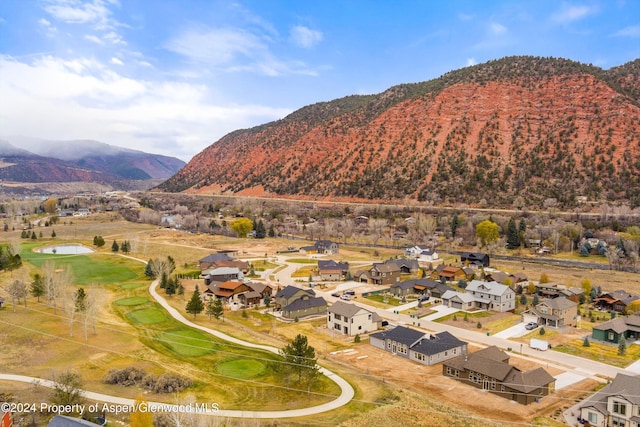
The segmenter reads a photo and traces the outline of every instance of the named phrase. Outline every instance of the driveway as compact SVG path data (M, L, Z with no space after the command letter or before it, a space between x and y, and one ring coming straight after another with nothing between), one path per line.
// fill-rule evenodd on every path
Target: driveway
M530 331L525 328L526 323L520 323L515 325L493 335L496 337L507 339L511 338L515 338L523 336L530 332Z
M452 307L448 307L443 305L439 305L431 307L429 307L437 312L423 317L419 320L423 320L432 321L441 318L459 311L458 309Z

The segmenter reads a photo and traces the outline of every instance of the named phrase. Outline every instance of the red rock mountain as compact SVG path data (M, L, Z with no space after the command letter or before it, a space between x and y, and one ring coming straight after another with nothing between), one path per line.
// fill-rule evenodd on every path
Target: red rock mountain
M608 70L563 59L531 57L509 57L447 73L438 79L420 83L395 86L378 95L349 97L305 107L280 120L250 129L232 132L199 153L179 172L158 188L167 191L270 196L338 200L396 201L410 199L443 203L487 203L497 206L525 205L533 207L552 197L565 206L575 205L578 195L593 200L627 200L634 206L640 205L640 59Z

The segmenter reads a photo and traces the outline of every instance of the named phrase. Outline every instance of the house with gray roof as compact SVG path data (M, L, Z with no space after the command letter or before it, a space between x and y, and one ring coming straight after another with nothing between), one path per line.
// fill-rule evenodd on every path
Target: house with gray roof
M503 312L509 311L515 309L515 303L516 295L514 290L507 286L496 282L490 282L478 280L473 280L466 286L466 292L472 295L475 299L475 307L492 311Z
M323 281L338 281L343 279L346 275L349 269L349 262L337 262L333 260L318 260L318 273Z
M312 297L316 296L314 289L304 289L293 286L287 286L275 294L275 301L276 309L282 309L290 304L296 300L302 298L303 296Z
M460 310L466 311L471 309L475 307L476 299L472 295L468 293L458 292L454 290L447 290L442 296L442 304L448 307L453 308Z
M640 423L640 376L629 375L625 374L618 374L611 383L607 384L605 387L583 402L580 406L580 418L585 421L585 425L602 427L609 426L632 426L637 427Z
M335 242L328 240L317 240L313 245L301 247L300 251L305 254L330 254L334 255L339 253L339 246L337 242Z
M378 330L381 327L382 319L377 313L358 306L354 304L341 301L336 301L327 311L327 326L329 330L336 331L342 334L353 336Z
M460 356L443 362L443 375L455 379L464 383L525 405L536 402L543 397L549 395L555 388L555 378L542 368L537 368L530 371L524 372L509 364L509 356L503 351L494 346L492 346L471 354Z
M205 280L205 287L212 282L223 282L235 280L240 281L244 280L244 275L240 269L236 267L220 267L206 270L201 273Z
M431 334L397 325L395 328L375 333L370 335L370 344L376 347L396 355L427 365L432 365L467 353L467 343L458 339L450 333L446 331L435 334Z
M302 297L295 300L288 305L282 308L282 317L288 319L300 319L311 316L320 315L325 315L327 311L327 302L321 297L315 297L308 295L303 295Z
M374 263L370 270L363 271L359 271L354 275L354 279L361 282L378 285L390 285L400 281L400 267L393 263Z
M635 316L623 317L618 317L593 327L592 336L594 340L597 340L611 343L618 344L622 338L630 342L637 340L640 336L640 316L634 315Z
M605 293L596 298L594 302L599 309L609 311L615 311L619 313L626 314L628 305L640 300L640 296L632 294L625 290L621 289L611 292Z

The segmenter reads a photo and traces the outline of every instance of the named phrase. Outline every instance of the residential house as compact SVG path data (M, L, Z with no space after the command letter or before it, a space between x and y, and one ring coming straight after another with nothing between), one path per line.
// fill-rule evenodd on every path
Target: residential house
M327 311L327 302L321 297L316 297L306 294L295 300L288 305L282 308L282 317L288 319L301 319L305 317L316 315L325 315Z
M365 309L354 304L344 302L339 300L327 309L327 327L331 330L351 336L366 333L377 330L381 327L382 318L376 313Z
M439 265L436 269L431 272L431 279L442 282L443 278L447 282L451 283L455 283L461 280L467 280L467 276L465 272L459 267Z
M240 303L247 307L254 305L261 305L266 295L272 296L273 290L271 286L264 283L258 282L248 282L244 284L246 284L249 289L245 292L238 294L238 299Z
M597 307L602 310L615 311L626 315L628 306L636 301L640 302L640 296L630 294L630 293L621 289L612 292L604 293L593 301Z
M494 346L492 346L471 354L459 356L443 363L443 375L522 404L530 404L551 393L555 386L555 379L544 368L538 368L530 371L524 372L509 364L509 356L503 351Z
M213 253L204 258L199 260L199 265L201 272L205 270L217 267L216 263L223 261L234 261L227 253Z
M336 281L343 280L349 270L349 266L348 262L338 262L331 260L318 260L318 273L323 281Z
M515 291L509 287L495 282L490 282L477 280L473 280L466 286L466 292L474 296L476 301L476 307L493 311L504 312L515 309Z
M206 295L212 295L218 298L220 298L227 302L239 301L238 295L250 291L250 288L245 283L237 281L226 281L224 282L216 282L210 283L204 293Z
M103 418L98 421L102 422L99 424L88 421L81 418L72 417L58 414L51 419L47 425L47 427L91 427L102 426L106 425L106 420Z
M489 267L490 263L489 255L483 253L467 252L462 252L461 255L461 264L464 266L474 266L478 268L483 267Z
M606 427L610 426L625 427L638 427L640 424L640 376L623 374L617 374L613 381L585 401L580 406L580 418L584 420L586 425L597 427Z
M634 341L640 338L640 316L634 315L635 316L623 317L618 317L593 327L592 336L594 340L596 340L618 344L622 337L628 341Z
M400 270L400 274L415 274L419 272L420 268L419 264L417 260L412 260L402 258L398 259L392 259L385 261L385 264L393 264L397 265Z
M220 267L212 269L203 271L201 275L204 275L205 285L207 285L212 282L223 282L233 280L242 281L245 275L236 267Z
M527 275L523 273L510 274L500 271L493 271L485 273L484 281L495 281L502 284L506 284L508 279L512 285L528 281Z
M579 296L585 292L582 288L572 287L567 287L563 285L555 283L540 283L536 285L536 292L540 297L547 298L555 298L562 297L567 298L574 302L579 303Z
M2 410L4 411L0 411L1 416L0 419L0 427L12 427L13 425L12 416L10 411L6 411Z
M451 308L455 308L459 310L467 311L473 309L475 306L475 298L471 294L467 293L458 292L454 290L447 290L442 296L442 304L446 306Z
M364 271L360 270L355 273L354 278L357 281L370 284L381 285L390 285L400 281L400 268L395 263L374 263L371 269Z
M428 246L424 245L414 245L416 246L409 247L405 249L405 256L416 259L419 262L425 263L430 262L434 262L439 260L439 256L437 252L433 249Z
M427 295L439 298L448 290L454 290L447 286L429 279L424 278L422 279L417 279L394 283L394 284L390 286L390 292L397 297L404 297L411 294Z
M312 254L325 254L334 255L339 253L339 247L338 243L327 240L318 240L312 245L303 247L299 250L307 255Z
M565 326L577 326L577 303L565 297L555 298L543 299L534 307L522 313L523 321L527 323L531 322L535 322L541 325L557 328Z
M450 333L446 331L435 334L431 334L400 326L395 327L395 328L371 334L369 342L373 346L391 353L426 365L430 365L442 362L452 358L466 355L467 351L467 343L456 338Z
M275 299L276 309L280 310L289 305L296 300L302 298L302 296L315 297L315 292L311 289L304 289L298 288L294 286L287 286L276 294Z

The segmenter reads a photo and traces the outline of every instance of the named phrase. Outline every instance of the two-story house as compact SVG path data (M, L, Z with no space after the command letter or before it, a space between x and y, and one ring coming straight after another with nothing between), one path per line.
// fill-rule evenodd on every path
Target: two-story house
M640 300L640 296L632 294L625 290L622 289L605 293L598 297L594 302L596 306L603 310L611 311L615 311L619 313L626 314L627 308L630 304Z
M400 276L401 272L399 266L393 263L374 263L370 270L364 271L357 271L353 278L361 282L378 285L390 285L400 281Z
M475 299L476 303L476 307L488 310L500 312L510 311L515 309L515 302L516 296L515 291L508 286L500 284L496 282L489 282L478 280L473 280L466 286L466 292L472 295Z
M222 282L234 280L243 281L244 275L240 269L236 267L219 267L203 271L204 277L204 282L206 286L213 282Z
M490 258L488 254L471 252L462 252L461 255L461 264L464 266L474 266L478 268L485 267L489 267L490 263Z
M326 313L327 309L327 304L323 297L316 297L315 292L310 289L303 289L292 286L287 286L276 294L275 300L276 302L276 309L282 310L282 317L288 319L302 318L315 315L322 315Z
M555 386L555 378L542 368L538 368L527 372L523 372L508 363L509 357L506 353L495 346L491 346L471 354L456 357L443 363L443 375L522 404L530 404L551 393Z
M405 249L405 256L416 259L419 262L425 263L434 262L439 260L439 256L435 249L430 248L429 246L423 245L414 245L416 246L409 247Z
M430 275L431 279L438 281L443 281L450 283L456 283L460 280L467 280L467 275L463 269L459 267L452 266L438 265L436 269L432 271Z
M450 333L446 331L435 334L431 334L400 326L395 327L395 328L375 333L370 335L370 344L376 347L396 355L427 365L436 364L461 355L466 355L467 351L467 343L458 339Z
M638 427L640 424L640 376L636 376L624 374L618 374L613 381L580 405L580 418L587 422L589 426L600 427L606 427L610 426L623 427Z
M336 331L342 334L353 336L377 330L381 327L382 319L378 314L365 309L354 304L348 303L341 301L336 301L327 311L327 327L331 330Z
M527 323L534 322L540 325L557 328L565 326L577 326L577 310L578 304L570 299L563 297L557 298L551 298L542 300L534 307L522 313L523 321Z
M339 250L339 246L337 242L335 242L328 240L317 240L313 245L309 246L302 247L299 251L308 255L313 254L326 254L333 255L338 254Z
M318 260L318 273L323 281L338 281L343 279L347 273L349 269L349 262L337 262L333 260Z

